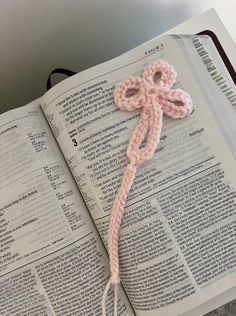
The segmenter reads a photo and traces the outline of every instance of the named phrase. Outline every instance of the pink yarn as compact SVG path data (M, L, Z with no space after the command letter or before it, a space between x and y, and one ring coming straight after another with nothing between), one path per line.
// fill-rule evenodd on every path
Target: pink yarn
M103 316L106 316L106 299L111 284L115 286L114 316L117 316L118 306L117 288L120 281L119 276L119 267L118 244L120 227L125 205L128 195L134 179L137 168L142 162L152 157L159 142L162 124L163 113L175 119L183 118L192 112L192 102L190 97L186 92L181 89L171 89L176 79L177 75L172 65L163 60L159 60L148 65L145 69L142 78L138 77L131 77L118 84L114 91L114 103L122 110L129 111L140 110L140 119L130 139L127 150L127 155L129 162L125 169L121 184L114 201L110 222L108 236L108 249L110 261L110 269L111 275L103 294L102 307ZM140 148L145 139L146 137L146 143L144 147Z

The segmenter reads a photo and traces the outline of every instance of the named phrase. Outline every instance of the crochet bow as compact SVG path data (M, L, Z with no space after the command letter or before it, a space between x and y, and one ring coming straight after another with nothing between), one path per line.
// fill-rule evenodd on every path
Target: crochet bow
M172 65L163 60L159 60L148 65L145 69L142 77L132 77L119 83L114 90L114 103L122 110L129 111L140 110L140 119L130 139L127 150L127 155L129 162L125 169L119 190L117 192L112 211L109 228L108 237L108 248L110 263L110 269L111 275L104 292L102 304L103 315L106 316L106 299L111 284L115 285L114 310L114 315L116 316L118 312L118 298L117 289L119 281L119 268L118 245L120 227L125 205L128 195L134 179L137 167L144 161L152 157L159 142L162 124L163 113L168 116L174 119L183 118L191 113L192 109L192 102L190 97L186 92L181 89L171 89L176 79L177 75ZM145 146L141 147L145 140L146 140Z

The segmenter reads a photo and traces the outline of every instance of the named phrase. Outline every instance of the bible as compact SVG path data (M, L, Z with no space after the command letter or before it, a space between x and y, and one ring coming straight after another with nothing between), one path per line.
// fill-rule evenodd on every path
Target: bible
M119 238L120 277L118 315L143 316L153 316L200 315L231 299L236 287L236 108L236 96L234 62L225 51L220 39L214 33L208 31L197 35L167 35L156 38L114 59L79 73L58 84L38 99L20 108L1 114L0 119L0 281L0 315L31 315L38 316L101 315L101 299L109 274L109 261L107 251L107 234L112 204L126 164L126 148L130 137L139 117L138 111L124 112L114 106L113 93L116 84L129 76L140 76L145 66L154 60L163 59L173 65L178 75L174 88L183 88L192 98L194 111L182 121L164 117L161 138L152 159L143 163L138 170L126 205ZM110 290L107 302L108 316L113 314L113 294Z

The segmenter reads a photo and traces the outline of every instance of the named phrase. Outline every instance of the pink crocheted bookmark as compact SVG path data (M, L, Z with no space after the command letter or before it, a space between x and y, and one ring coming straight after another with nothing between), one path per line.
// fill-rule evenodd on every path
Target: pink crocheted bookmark
M114 103L122 110L129 111L140 110L140 119L130 139L127 150L128 164L125 169L122 181L120 187L117 192L113 206L110 222L108 236L108 248L110 263L110 269L111 275L103 294L102 305L102 310L103 316L106 316L106 299L111 285L114 285L114 316L117 316L118 310L118 296L117 289L120 281L119 276L119 264L118 247L120 227L125 205L130 189L133 183L137 167L143 162L152 157L159 142L162 125L163 114L175 119L183 118L189 115L192 111L192 102L190 97L186 92L181 89L171 89L176 79L177 75L172 65L162 60L158 60L146 66L142 77L131 77L118 84L114 91ZM146 143L141 149L141 145L146 137Z

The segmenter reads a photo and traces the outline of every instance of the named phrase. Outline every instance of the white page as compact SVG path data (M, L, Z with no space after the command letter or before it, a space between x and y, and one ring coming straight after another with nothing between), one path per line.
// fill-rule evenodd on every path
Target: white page
M54 315L69 315L80 312L87 314L101 314L101 296L107 281L108 267L107 254L81 196L47 123L37 100L26 106L6 113L0 116L0 261L0 315L22 316L29 315L39 316ZM120 287L120 295L122 299L120 306L119 315L134 315ZM111 300L108 309L112 309Z
M202 31L209 30L213 31L217 36L233 66L236 70L236 47L235 43L232 39L224 25L214 9L213 8L201 14L190 19L171 29L163 34L194 34L198 33ZM215 308L226 303L234 298L236 299L236 287L230 291L235 294L228 297L227 295L223 295L214 300L214 305L211 301L211 305L208 306L208 302L202 307L205 312L198 311L197 309L196 315L202 315L206 313ZM164 35L162 34L160 37Z
M232 105L235 109L235 101L233 96L233 101L230 97L230 104L225 99L225 104L229 106L221 107L217 107L217 101L213 104L212 113L216 121L222 132L225 136L225 140L227 143L233 155L235 155L236 150L235 133L236 124L234 122L232 110L229 107ZM224 80L227 86L226 93L223 88L223 95L219 85L219 92L217 96L215 92L215 98L219 97L223 98L224 94L227 97L235 95L234 88L235 86L229 74L225 72L226 68L223 62L219 57L219 53L215 48L211 41L206 41L205 36L200 40L204 45L206 50L208 50L208 54L203 57L212 59L210 66L214 65L218 69L217 73L223 74ZM189 312L183 314L183 316L200 316L205 314L210 311L219 307L236 298L235 294L236 292L236 287L233 288L203 304ZM207 84L207 80L214 80L215 75L214 70L210 70L210 74L213 75L213 78L208 78L207 74L204 70L206 69L206 65L199 65L199 61L197 57L199 53L192 51L194 50L190 41L185 41L185 37L181 36L180 40L186 43L190 56L194 55L194 58L190 59L188 56L190 63L195 63L195 67L200 77L201 76L205 75L205 81ZM207 85L202 88L207 89ZM209 93L213 94L209 89ZM228 94L231 90L232 94ZM231 86L233 89L228 88Z

